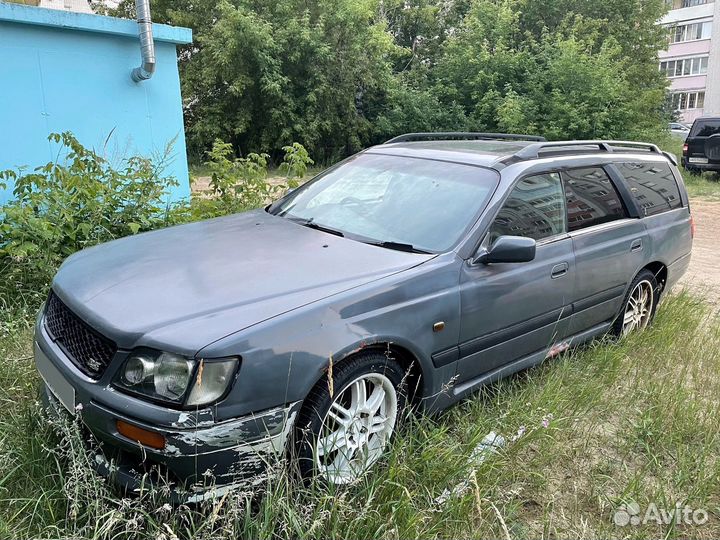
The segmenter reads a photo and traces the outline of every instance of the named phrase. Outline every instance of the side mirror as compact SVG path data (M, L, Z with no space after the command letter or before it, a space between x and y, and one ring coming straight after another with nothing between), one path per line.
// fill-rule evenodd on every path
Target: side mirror
M499 236L489 248L480 248L476 256L473 260L473 264L508 263L514 263L529 262L535 259L536 251L536 241L531 238L515 236Z

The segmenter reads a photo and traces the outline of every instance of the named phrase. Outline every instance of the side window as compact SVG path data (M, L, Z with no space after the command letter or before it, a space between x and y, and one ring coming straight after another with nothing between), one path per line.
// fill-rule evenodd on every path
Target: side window
M495 219L490 229L489 238L491 243L500 236L507 235L528 237L539 240L566 232L565 217L565 208L560 177L558 173L548 173L525 178L518 182Z
M562 172L567 203L568 223L569 232L627 217L621 198L610 179L602 168L594 167L590 168L575 169Z
M642 214L650 216L681 207L682 203L677 183L669 166L662 163L646 163L622 163L617 165L621 173L626 180L632 194L640 208Z

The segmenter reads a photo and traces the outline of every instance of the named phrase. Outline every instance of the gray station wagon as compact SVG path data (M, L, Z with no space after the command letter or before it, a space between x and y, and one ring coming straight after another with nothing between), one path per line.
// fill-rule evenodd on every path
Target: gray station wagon
M42 394L47 404L80 416L97 469L128 490L167 480L177 500L198 501L267 477L287 455L304 478L319 476L336 485L354 481L383 455L404 407L411 403L429 412L446 408L487 383L529 367L603 333L621 335L647 327L663 294L679 279L689 265L693 228L687 195L674 158L650 144L606 141L546 142L536 136L452 133L404 135L348 158L266 208L125 238L76 253L61 266L36 326L35 362L43 379Z

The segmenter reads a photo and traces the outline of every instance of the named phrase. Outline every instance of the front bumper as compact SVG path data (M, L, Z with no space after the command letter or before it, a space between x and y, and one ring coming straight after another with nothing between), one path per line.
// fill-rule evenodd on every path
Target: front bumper
M35 362L44 382L41 386L41 400L53 410L67 409L78 417L89 438L98 444L88 445L89 451L96 452L93 461L97 471L126 491L136 492L155 487L169 488L170 498L176 502L196 502L219 495L231 489L255 485L267 479L284 457L287 441L301 402L291 403L232 420L214 421L213 408L197 411L175 411L117 392L109 383L110 373L95 382L82 374L52 341L39 321L36 329ZM118 419L160 434L166 439L165 447L160 450L147 447L120 434L115 426Z

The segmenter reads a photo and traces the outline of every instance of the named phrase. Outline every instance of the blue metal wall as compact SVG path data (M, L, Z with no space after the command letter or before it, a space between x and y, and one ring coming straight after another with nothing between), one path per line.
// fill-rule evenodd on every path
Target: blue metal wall
M171 195L173 200L189 197L189 182L177 61L176 45L191 42L191 30L154 24L158 68L152 79L139 83L133 82L129 73L141 62L135 21L4 3L0 0L0 170L21 167L35 168L57 158L57 147L46 141L50 132L72 131L85 146L90 147L112 160L137 154L153 157L163 156L166 145L175 140L165 173L175 177L180 184ZM0 204L12 195L9 189L0 193Z

